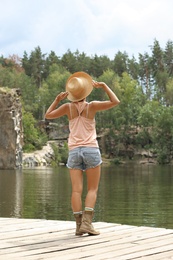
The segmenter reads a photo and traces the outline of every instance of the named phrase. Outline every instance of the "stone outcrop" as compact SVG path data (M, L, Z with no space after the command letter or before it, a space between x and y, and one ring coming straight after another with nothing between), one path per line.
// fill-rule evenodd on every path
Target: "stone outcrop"
M0 88L0 169L15 169L16 167L20 167L22 164L22 149L23 142L22 119L22 108L20 100L20 91L17 89Z
M51 146L51 141L49 141L42 149L31 153L24 153L23 156L23 166L26 167L44 166L49 166L54 158L54 152Z

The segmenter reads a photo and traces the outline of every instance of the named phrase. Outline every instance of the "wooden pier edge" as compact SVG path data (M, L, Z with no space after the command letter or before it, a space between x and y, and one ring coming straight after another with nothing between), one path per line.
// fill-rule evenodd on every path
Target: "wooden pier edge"
M137 226L123 225L114 223L98 222L93 223L94 227L100 230L101 235L95 236L90 236L86 234L82 236L75 236L75 221L58 221L54 220L32 219L0 218L0 260L39 260L43 259L70 260L84 259L89 260L104 260L113 259L117 260L140 259L154 260L158 259L162 260L169 259L173 259L173 229L157 228L142 226Z

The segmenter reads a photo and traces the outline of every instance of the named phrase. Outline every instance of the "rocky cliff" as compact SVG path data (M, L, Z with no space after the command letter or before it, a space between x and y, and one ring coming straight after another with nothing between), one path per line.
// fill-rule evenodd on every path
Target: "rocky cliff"
M0 169L15 169L16 167L20 167L22 164L22 147L23 141L22 120L22 108L20 100L20 92L18 89L14 89L0 88Z

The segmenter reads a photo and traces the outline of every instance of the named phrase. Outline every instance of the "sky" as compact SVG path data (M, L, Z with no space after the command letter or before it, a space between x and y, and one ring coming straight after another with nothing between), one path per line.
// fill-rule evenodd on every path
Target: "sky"
M105 55L114 60L115 54L119 51L126 52L130 57L134 55L137 59L139 53L144 54L145 52L150 53L153 44L155 39L159 41L161 47L164 49L168 40L173 41L173 0L77 0L0 0L0 56L8 57L14 54L22 58L25 50L29 55L35 48L39 46L43 54L49 54L53 50L59 58L68 51L75 52L77 49L80 53L84 52L88 56L100 55Z

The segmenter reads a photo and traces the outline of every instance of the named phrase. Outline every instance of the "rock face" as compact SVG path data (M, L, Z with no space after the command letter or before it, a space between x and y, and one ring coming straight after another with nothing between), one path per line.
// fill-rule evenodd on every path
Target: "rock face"
M22 108L19 96L20 96L20 91L17 89L12 89L0 88L0 169L14 169L21 166L22 164L22 148L23 142L22 119L22 112L21 110Z
M53 149L52 149L50 144L55 142L53 142L49 141L45 146L43 146L42 150L36 151L32 153L24 153L23 156L23 166L26 167L46 166L48 166L50 165L52 160L54 157L54 153Z

